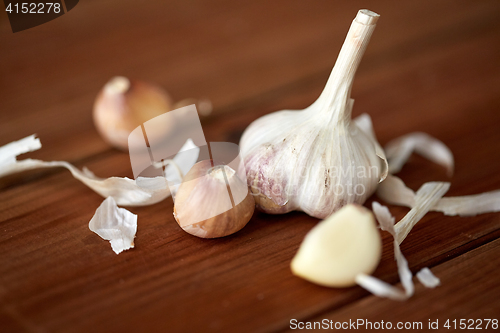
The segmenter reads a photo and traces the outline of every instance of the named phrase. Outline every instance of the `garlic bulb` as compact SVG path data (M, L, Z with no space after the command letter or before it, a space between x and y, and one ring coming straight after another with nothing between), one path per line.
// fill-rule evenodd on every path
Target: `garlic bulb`
M174 204L174 216L180 227L185 231L193 235L203 238L213 238L226 236L235 233L244 227L253 215L255 203L248 189L247 184L240 179L232 168L226 165L214 165L212 160L204 160L194 165L186 175L176 194Z
M363 130L350 120L353 100L349 98L355 72L372 33L379 15L368 10L360 10L353 22L325 88L319 98L309 107L300 111L283 110L262 117L253 122L245 131L240 142L241 151L247 172L248 183L255 197L258 208L269 213L284 213L294 210L301 210L314 217L325 218L346 204L353 203L362 204L375 190L378 183L384 179L387 173L387 164L383 152L372 133Z
M291 269L294 274L307 280L324 286L335 287L346 287L355 285L357 274L371 274L377 266L381 258L382 246L381 238L371 211L361 206L355 205L347 205L334 214L318 224L307 234L291 264Z
M127 150L128 144L128 136L134 129L148 120L167 112L173 109L173 103L170 97L164 90L157 86L143 81L132 81L124 77L118 76L111 79L103 88L98 95L95 102L93 112L93 117L96 127L103 138L115 147L123 150Z

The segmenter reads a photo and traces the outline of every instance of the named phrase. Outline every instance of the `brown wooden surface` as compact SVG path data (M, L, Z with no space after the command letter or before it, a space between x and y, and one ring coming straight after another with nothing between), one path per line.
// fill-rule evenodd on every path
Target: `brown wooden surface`
M414 273L428 265L442 281L442 286L431 290L417 284L415 297L403 303L380 299L357 287L339 290L320 287L291 275L289 264L304 236L318 221L299 212L273 217L258 212L241 232L223 239L203 240L186 234L174 223L171 199L152 206L129 209L139 215L136 247L117 256L104 241L88 229L88 222L103 199L71 177L65 169L31 171L0 179L0 332L264 332L288 330L291 318L303 321L366 319L373 321L416 321L491 318L500 319L500 213L461 218L428 213L401 246ZM202 120L207 141L238 141L245 126L261 115L284 108L299 109L307 106L320 94L354 15L368 4L360 1L162 1L86 0L66 15L38 27L12 34L4 11L0 16L0 145L37 133L44 148L25 157L69 161L80 167L87 166L99 176L132 176L128 156L109 147L95 132L90 113L96 93L111 76L124 75L159 83L177 100L188 97L207 97L214 103L214 114ZM500 188L500 22L500 2L496 1L379 1L368 8L382 14L356 78L353 90L355 116L367 111L372 117L380 143L411 131L424 131L444 141L455 154L456 172L450 180L442 169L414 155L399 175L413 189L430 180L452 181L448 195L467 195ZM399 283L389 235L382 232L384 244L383 260L374 275L390 283ZM399 219L408 209L389 207Z

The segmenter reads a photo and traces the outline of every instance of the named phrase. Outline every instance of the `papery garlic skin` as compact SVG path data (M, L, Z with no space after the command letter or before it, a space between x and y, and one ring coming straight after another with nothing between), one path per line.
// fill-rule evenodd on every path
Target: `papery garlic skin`
M183 230L195 236L202 238L214 238L227 236L240 230L248 223L252 216L255 208L255 202L248 190L247 184L240 179L235 171L226 165L218 165L210 160L205 160L194 165L186 175L176 194L174 205L174 218Z
M353 102L349 97L355 71L377 21L379 15L362 9L354 20L331 75L323 92L316 102L302 111L284 110L267 115L253 122L245 131L240 142L241 151L247 172L247 181L255 197L257 207L265 212L279 214L295 210L301 210L314 217L325 218L346 204L353 203L362 204L375 190L378 183L384 179L387 173L387 162L374 136L361 130L351 119L351 113Z
M134 247L134 240L137 229L137 216L126 209L118 207L113 197L107 197L97 209L89 224L89 229L94 232L102 238L110 241L113 251L117 254Z
M167 167L164 172L164 176L152 178L148 178L138 177L136 180L125 177L117 177L101 178L97 177L89 170L84 167L82 171L66 161L45 161L34 159L29 159L17 160L18 155L28 152L37 150L41 148L41 142L34 134L25 138L0 147L0 177L19 172L40 168L64 167L70 171L73 176L98 194L105 198L112 197L119 206L143 206L155 204L169 197L177 189L174 187L169 187L168 180L176 181L176 172L174 168ZM188 139L179 152L172 160L168 161L169 167L172 163L182 170L189 170L194 164L199 155L199 150L194 149L194 144L191 139ZM188 154L179 154L187 150L191 152Z
M347 287L355 285L357 274L371 274L375 269L380 261L382 249L381 237L376 225L374 217L370 210L358 205L347 205L340 210L318 224L307 234L298 251L291 263L291 269L294 274L316 284L331 287Z

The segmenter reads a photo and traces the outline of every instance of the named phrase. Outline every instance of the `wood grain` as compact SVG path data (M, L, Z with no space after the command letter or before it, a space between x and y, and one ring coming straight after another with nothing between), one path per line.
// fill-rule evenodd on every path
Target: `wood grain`
M373 297L361 288L332 289L316 286L292 275L288 266L303 238L318 221L300 212L277 216L256 213L245 229L224 239L204 240L188 235L173 220L171 198L152 206L129 209L140 216L135 248L116 256L108 243L88 230L88 222L103 199L71 177L65 169L36 170L0 179L0 332L129 332L264 332L288 330L290 320L344 320L360 318L394 321L491 317L500 314L498 269L500 214L461 218L428 213L401 245L414 273L428 265L443 283L431 291L417 286L415 297L403 304ZM276 110L305 108L319 95L333 65L349 25L357 10L367 5L359 1L255 1L244 3L225 1L149 1L140 5L132 0L81 1L70 13L39 27L13 34L6 20L0 20L0 145L37 132L44 147L28 156L48 160L69 160L79 167L87 166L99 176L132 176L128 155L110 148L95 132L90 113L96 93L111 76L120 74L156 82L168 89L174 98L207 97L214 103L214 113L201 121L207 140L237 142L246 126L260 116ZM382 15L355 80L353 91L355 116L367 111L371 115L381 144L411 131L426 131L446 143L455 154L456 171L450 180L442 169L414 155L399 175L413 189L430 180L452 181L448 195L465 195L500 189L500 130L500 30L498 1L379 1L373 9ZM390 236L382 232L384 248L382 261L374 275L392 284L398 283ZM408 209L390 206L394 215L400 219Z

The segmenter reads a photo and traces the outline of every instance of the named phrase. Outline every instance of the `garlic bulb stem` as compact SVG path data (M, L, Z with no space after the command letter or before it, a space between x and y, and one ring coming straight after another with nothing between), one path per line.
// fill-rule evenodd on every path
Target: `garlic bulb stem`
M351 119L351 112L352 108L348 104L354 77L359 64L368 44L377 22L379 15L369 10L364 9L359 11L352 23L333 69L324 90L316 103L319 103L326 107L320 108L325 112L329 112L336 121L341 121L349 122Z

